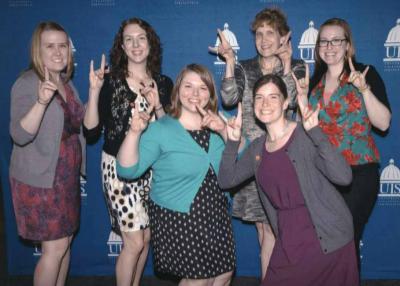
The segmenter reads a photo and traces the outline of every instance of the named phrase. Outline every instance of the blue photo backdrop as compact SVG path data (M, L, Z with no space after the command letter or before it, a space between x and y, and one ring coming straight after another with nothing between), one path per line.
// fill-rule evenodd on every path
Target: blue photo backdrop
M0 64L0 118L1 174L6 224L6 245L9 273L13 275L20 274L31 274L41 251L33 245L20 240L17 234L8 180L8 167L12 144L8 131L9 117L10 89L17 77L28 66L30 38L37 23L44 20L53 20L63 25L71 36L76 64L74 80L83 101L87 101L89 62L92 58L99 64L102 52L108 54L121 20L132 17L140 17L151 23L159 35L163 44L163 72L174 79L184 65L194 62L206 65L214 74L219 85L225 65L216 56L208 53L207 48L217 43L217 28L224 29L236 51L239 60L255 56L254 38L250 31L250 25L255 14L265 7L278 6L287 14L292 33L293 57L305 59L313 68L313 52L317 30L320 24L330 17L342 17L350 23L355 41L358 60L375 66L385 82L393 113L392 124L389 134L384 138L376 136L381 155L381 187L378 201L363 238L361 250L362 258L362 277L366 279L383 278L400 279L400 221L400 171L398 167L400 160L400 131L399 127L400 97L400 0L321 1L317 0L300 1L296 0L101 0L79 0L61 1L39 0L5 0L0 2ZM72 245L71 275L113 275L115 262L121 247L120 237L111 232L109 220L101 189L100 165L101 141L97 145L88 147L87 179L81 179L81 191L82 205L80 229ZM237 276L258 276L260 271L258 242L254 226L234 220L234 228L237 247ZM153 275L151 256L145 270L145 275Z

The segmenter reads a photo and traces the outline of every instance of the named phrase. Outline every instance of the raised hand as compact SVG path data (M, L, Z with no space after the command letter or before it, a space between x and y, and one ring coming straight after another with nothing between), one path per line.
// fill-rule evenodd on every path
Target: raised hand
M158 88L156 83L153 79L147 84L143 83L145 82L140 82L142 88L140 89L140 93L144 96L149 104L149 108L148 113L150 113L154 108L157 109L162 108L159 97Z
M105 54L102 54L100 68L96 70L94 70L94 62L95 61L91 60L90 65L89 79L90 83L90 89L96 90L100 90L102 88L104 81L104 76L106 72L105 68L106 64Z
M132 116L130 119L130 131L136 134L141 134L146 128L151 117L149 113L145 112L139 112L139 108L136 107L134 103L131 103L132 107L131 112Z
M238 105L237 111L237 115L232 117L231 118L227 120L227 136L229 140L234 141L240 141L241 139L242 118L242 105L240 102Z
M318 105L316 109L316 110L313 111L310 106L306 105L305 107L303 104L299 104L300 109L302 116L302 120L303 126L306 131L308 131L314 127L318 126L319 121L318 117L320 109L319 103Z
M38 96L37 100L40 104L45 105L47 105L51 100L54 94L57 89L57 85L50 80L50 75L48 70L46 66L44 67L45 77L44 81L40 81L39 83L38 92Z
M220 45L217 47L215 47L209 46L209 51L219 56L221 56L227 61L235 61L235 53L232 48L228 41L226 39L223 33L220 29L217 29L219 40L220 38Z
M283 37L283 42L280 47L276 50L275 54L281 61L283 65L285 74L291 71L291 61L293 52L290 38L291 34L291 30L287 35Z
M221 117L214 113L210 110L205 110L201 107L198 105L195 106L202 117L201 127L206 127L222 135L224 135L225 129L226 131L226 127L225 123Z
M297 93L297 98L299 106L302 105L303 107L308 105L308 101L309 81L309 68L308 64L305 64L306 72L305 77L298 80L293 72L291 72L293 80L295 81Z
M348 61L351 73L350 71L350 74L348 80L348 82L352 83L360 92L362 92L369 88L369 87L366 81L366 75L369 69L369 66L366 67L363 72L357 71L355 68L351 57L349 57Z

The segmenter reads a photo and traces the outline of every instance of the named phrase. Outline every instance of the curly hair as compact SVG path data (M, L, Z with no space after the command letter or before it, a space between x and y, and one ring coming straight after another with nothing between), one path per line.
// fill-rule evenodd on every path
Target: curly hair
M137 24L146 32L146 36L149 43L150 50L146 65L147 72L152 76L161 73L162 49L160 39L151 25L142 19L138 18L130 18L122 22L118 31L114 39L113 47L110 51L111 71L111 75L115 77L120 79L128 76L128 59L122 47L123 43L123 34L124 30L128 25L133 24Z
M280 9L276 8L266 8L257 13L257 14L254 19L251 28L253 33L255 33L257 29L265 23L273 28L279 32L280 36L284 36L287 35L290 30L289 26L288 26L286 17L282 11Z
M178 119L181 115L182 109L182 105L180 101L179 94L179 90L182 84L184 78L189 72L193 72L200 76L201 79L207 87L210 94L210 98L208 103L205 108L206 110L210 110L215 113L217 111L218 103L218 98L217 94L214 80L212 75L208 69L204 66L197 64L193 63L184 67L181 71L177 77L176 81L171 94L171 107L169 110L169 114L173 117Z

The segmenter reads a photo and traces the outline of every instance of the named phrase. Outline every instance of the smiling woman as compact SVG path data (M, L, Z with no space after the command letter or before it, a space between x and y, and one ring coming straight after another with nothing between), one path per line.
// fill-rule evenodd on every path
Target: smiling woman
M361 65L355 61L355 50L350 28L345 20L338 18L331 18L321 25L317 39L315 54L315 69L311 84L310 104L314 107L319 104L321 107L319 124L323 132L328 136L330 143L338 149L352 167L353 175L353 184L342 189L342 194L353 216L356 250L359 251L359 244L364 228L373 209L376 200L379 187L379 153L371 131L373 127L383 131L389 128L391 117L391 111L387 97L384 83L374 67Z
M67 33L59 24L52 22L43 22L38 25L32 37L30 69L20 76L12 88L10 132L14 143L10 164L10 177L12 194L19 235L25 239L41 242L42 254L37 264L34 275L34 285L64 285L69 265L70 249L72 238L79 225L80 200L79 175L82 158L82 146L79 136L84 109L70 78L73 68L72 53Z
M92 60L90 67L90 84L88 104L84 120L84 134L90 143L96 142L101 135L104 126L104 142L102 156L103 189L111 219L112 228L121 234L124 245L117 261L116 268L117 285L139 285L148 252L150 236L147 201L152 174L150 170L141 177L132 181L120 180L116 174L116 156L122 142L129 128L129 121L132 115L131 108L134 104L137 110L150 113L159 120L164 114L164 110L169 106L172 83L170 78L161 74L161 46L159 37L151 26L144 20L137 18L133 18L123 21L115 37L112 49L110 54L111 66L109 73L106 69L106 60L103 54L100 67L96 71Z
M235 254L231 221L228 211L227 197L220 191L216 177L218 173L220 160L226 136L224 121L215 113L217 108L217 98L214 81L210 72L203 66L196 64L189 64L179 74L172 92L172 105L170 113L147 127L149 115L135 108L130 128L118 154L117 172L119 176L130 179L140 177L150 166L154 174L150 196L150 220L155 270L177 276L181 279L179 286L196 285L220 286L229 284L235 265Z

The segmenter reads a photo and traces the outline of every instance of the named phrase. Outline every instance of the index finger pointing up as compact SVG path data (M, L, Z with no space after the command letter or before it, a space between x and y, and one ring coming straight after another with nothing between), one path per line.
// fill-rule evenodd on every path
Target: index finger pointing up
M236 118L240 118L241 120L242 116L242 103L240 102L239 101L238 105Z
M49 81L50 79L50 77L48 69L45 65L44 67L44 71L45 75L44 73L45 79L45 81Z
M196 106L197 110L199 111L200 115L204 117L206 114L207 116L207 113L201 106L197 105Z
M101 71L104 71L105 69L106 61L105 56L106 55L102 54L101 61L101 68L100 66Z

